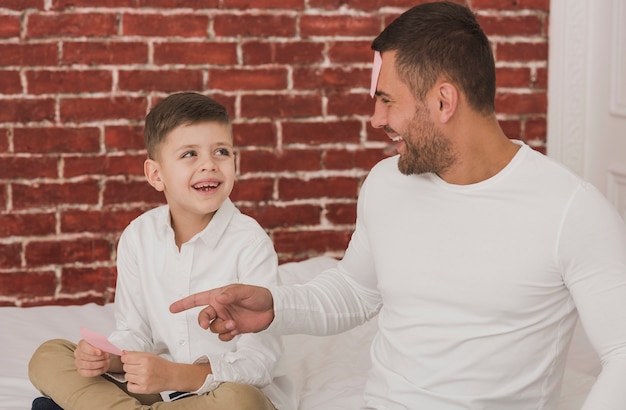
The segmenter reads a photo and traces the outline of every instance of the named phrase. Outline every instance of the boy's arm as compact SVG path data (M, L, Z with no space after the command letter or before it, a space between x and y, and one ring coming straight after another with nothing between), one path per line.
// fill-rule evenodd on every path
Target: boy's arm
M212 371L210 363L192 364L176 363L154 354L142 352L126 352L121 358L128 390L133 393L142 394L153 394L165 391L175 391L188 392L198 390L204 383L208 376Z

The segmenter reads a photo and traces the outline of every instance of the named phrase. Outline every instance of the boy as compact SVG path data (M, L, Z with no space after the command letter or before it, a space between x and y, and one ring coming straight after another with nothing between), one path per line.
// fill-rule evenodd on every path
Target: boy
M156 105L146 118L144 134L148 157L144 164L145 177L155 189L164 193L168 204L144 213L125 229L119 241L117 261L118 275L115 301L116 329L108 339L124 352L121 356L105 352L82 339L77 345L65 340L47 341L35 352L28 367L31 381L47 398L37 398L32 409L74 408L145 409L295 409L288 382L282 377L274 377L282 348L279 338L267 335L247 335L226 344L209 335L197 323L197 312L174 315L167 308L176 299L202 289L243 281L266 285L277 283L277 258L270 239L256 221L240 213L229 199L235 180L235 165L231 122L224 107L208 97L191 91L171 95ZM107 373L123 373L125 380L114 379Z

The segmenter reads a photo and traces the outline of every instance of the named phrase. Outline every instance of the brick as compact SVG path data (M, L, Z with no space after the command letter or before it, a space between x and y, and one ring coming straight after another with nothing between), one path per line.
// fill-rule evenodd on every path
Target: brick
M23 236L42 236L54 234L56 230L56 218L54 213L32 213L24 214L12 213L10 214L0 214L0 237Z
M130 41L128 42L104 41L64 41L63 44L61 62L65 65L79 64L80 65L99 65L106 64L113 65L146 64L148 61L148 44L144 42Z
M371 78L371 69L367 69L355 67L338 67L336 68L295 68L293 76L294 80L294 89L301 90L318 90L322 89L332 92L360 87L369 89Z
M344 251L346 248L352 234L351 230L327 230L325 231L303 231L299 232L283 231L276 231L272 233L272 239L275 245L275 248L278 253L287 253L292 255L307 254L311 252L321 252Z
M22 93L23 91L21 83L20 75L19 71L15 70L0 70L0 89L4 95Z
M155 205L164 203L165 199L163 193L157 191L144 181L117 181L111 180L106 182L103 197L103 204L106 205L116 204L137 203L151 204Z
M115 287L116 283L116 269L113 267L108 267L78 268L66 267L62 269L60 293L70 294L88 292L94 292L105 293L107 289Z
M0 99L0 122L7 122L26 123L40 121L54 121L55 105L54 100L49 98L33 99L25 99L19 98L17 99Z
M20 29L21 25L20 21L20 17L15 15L0 15L0 38L11 38L13 37L18 38L20 34Z
M417 4L423 3L426 1L424 0L415 1L417 0L309 0L309 7L318 8L322 8L328 10L335 10L341 7L347 7L355 10L378 11L378 9L385 7L394 7L405 8L407 9Z
M45 5L44 4L45 0L2 0L2 8L19 11L31 9L36 9L43 10Z
M253 41L242 44L243 64L248 65L275 64L285 64L294 65L322 63L324 59L323 53L324 49L324 44L311 41L297 41L285 43L280 43L263 41Z
M248 90L272 90L283 89L287 87L287 70L282 68L268 68L266 69L215 69L209 70L209 89L220 90L235 91L243 89Z
M529 114L547 113L547 96L545 92L537 92L535 93L514 94L510 93L498 93L496 96L496 112L500 114L516 114L520 115Z
M531 75L530 68L526 67L500 67L496 69L497 87L514 87L512 88L529 87L531 84Z
M334 35L339 32L341 36L364 36L372 39L379 34L381 28L379 18L375 16L358 16L345 14L347 15L302 15L300 19L300 33L302 37L325 36Z
M525 140L539 140L545 142L547 139L547 122L545 117L532 117L527 119L526 118L524 132Z
M533 88L546 90L548 87L548 72L547 68L543 67L539 67L538 69L537 67L536 77L533 84L532 85Z
M252 172L311 171L319 170L321 162L321 151L317 149L307 149L271 150L256 150L242 151L240 155L240 173L247 173Z
M24 298L45 296L54 295L57 284L57 279L54 271L26 271L6 273L0 274L0 289L2 289L2 296L12 296L20 298Z
M231 42L196 42L169 42L157 43L154 46L154 61L156 65L175 64L184 64L191 65L200 64L233 65L237 64L237 43Z
M146 107L147 103L144 97L117 97L103 98L73 97L71 98L62 98L60 104L60 117L63 122L84 122L104 120L117 120L121 118L132 120L143 120L146 114Z
M245 118L263 117L278 118L311 117L322 115L322 102L321 95L317 93L313 95L246 95L241 97L241 116Z
M378 128L374 128L371 126L371 122L368 122L366 129L366 140L374 142L383 142L389 144L391 143L390 139L382 129Z
M243 179L239 178L235 184L230 198L235 202L240 201L267 201L272 199L274 190L274 178L257 178Z
M145 147L143 133L143 126L127 125L116 126L115 124L110 126L106 126L104 130L105 148L107 152L112 152L132 150L144 150Z
M274 146L276 143L276 131L274 125L268 122L262 122L258 123L242 123L234 124L233 127L234 141L235 147L268 146Z
M304 204L302 205L290 205L280 206L270 205L268 206L240 207L241 212L252 217L260 223L265 229L269 229L305 226L319 225L321 217L322 208L318 205L310 205Z
M106 156L106 161L105 174L110 176L121 175L127 175L144 176L144 171L143 166L146 158L146 154L138 154L134 155L128 154L126 155L110 155Z
M270 14L252 15L245 14L241 15L223 14L225 15L216 15L214 18L213 27L216 37L230 37L234 36L251 37L257 36L266 38L269 37L294 37L296 34L296 21L293 16L285 15L274 15Z
M0 269L16 268L21 266L22 245L18 243L14 243L6 244L0 243ZM0 286L0 289L4 289L4 286ZM0 274L0 277L3 277L3 274Z
M548 46L547 42L534 43L524 42L517 42L513 43L497 43L496 54L497 61L519 62L542 61L546 61L548 57Z
M117 34L117 15L113 13L106 14L102 13L78 13L56 14L38 14L34 13L29 15L26 30L26 38L30 39L34 38L67 37L97 37L112 36Z
M28 157L10 157L2 160L2 178L19 180L41 178L54 178L58 177L58 159L53 157L32 156Z
M88 232L96 234L100 234L121 233L131 221L152 207L150 206L145 206L128 209L82 210L70 209L62 211L60 217L60 232L65 233L75 233Z
M369 171L372 167L386 156L383 149L377 149L360 149L356 150L332 149L325 150L323 157L323 169L336 170L359 169Z
M279 198L283 200L289 200L319 198L356 198L359 186L359 182L358 178L346 177L325 177L321 178L312 178L308 179L294 178L280 178L278 181L278 188Z
M98 181L92 180L77 182L49 183L31 183L27 184L17 183L12 184L13 200L14 209L19 210L42 207L50 207L65 204L97 204L100 189Z
M509 16L504 16L500 15L494 16L482 16L480 15L476 18L487 36L539 36L544 34L543 25L543 21L541 17L537 15Z
M7 208L7 196L8 198L7 189L7 185L5 184L0 184L0 211L5 211Z
M206 38L208 34L209 19L208 16L197 14L178 14L174 15L152 14L127 14L122 15L122 31L125 36L143 36L166 37L174 36L179 37L199 37Z
M63 175L66 178L71 178L83 175L100 175L113 176L117 175L130 176L144 176L143 165L146 156L143 154L131 155L116 155L76 156L64 158Z
M33 267L49 265L65 265L79 262L84 263L90 263L111 261L112 257L112 248L109 240L94 238L77 238L72 240L55 240L51 241L45 240L27 242L25 249L25 258L27 266Z
M100 129L93 127L81 127L77 128L61 127L32 127L27 128L16 128L14 131L14 151L20 153L95 153L100 151Z
M356 115L363 116L372 116L374 109L374 99L371 98L368 92L365 91L361 93L338 93L329 95L327 106L327 114L333 116L352 116Z
M119 75L118 86L120 90L137 91L159 91L169 93L186 90L201 90L203 87L203 73L199 70L174 70L169 69L165 70L120 70Z
M228 9L233 8L246 10L253 8L257 8L265 10L272 9L303 10L305 6L304 4L304 0L223 0L223 7Z
M472 0L472 7L475 9L491 9L500 11L503 10L538 10L547 12L550 8L550 0Z
M326 211L325 214L326 219L331 223L337 225L354 225L356 221L356 201L349 203L332 203L325 206Z
M98 7L106 7L110 8L127 7L138 8L139 6L147 8L198 8L198 0L142 0L138 2L138 0L97 0ZM76 7L93 7L94 3L94 0L52 0L52 8L56 10L61 10ZM202 0L202 6L208 8L218 8L220 0Z
M9 137L13 135L13 131L12 128L0 128L0 153L5 153L9 151Z
M360 139L361 123L357 121L340 121L332 122L328 121L319 123L299 122L287 122L283 124L283 144L293 144L306 143L314 145L328 143L358 143Z
M519 119L508 119L506 120L500 120L499 123L505 135L510 139L522 139L522 135L521 122Z
M334 63L352 63L369 62L373 61L373 57L374 53L371 49L371 41L338 41L329 43L329 47L328 53L330 61Z
M59 70L61 71L40 70L32 71L27 69L26 74L27 89L30 94L63 93L90 93L111 91L113 78L111 71L101 70Z
M58 47L56 42L38 43L0 44L0 66L18 66L22 67L31 66L52 66L58 64L58 55L57 57Z

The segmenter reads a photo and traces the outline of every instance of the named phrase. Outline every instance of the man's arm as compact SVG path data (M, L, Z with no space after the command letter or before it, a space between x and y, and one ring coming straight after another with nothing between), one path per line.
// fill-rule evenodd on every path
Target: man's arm
M581 322L590 341L602 360L602 370L585 403L583 409L626 409L626 391L623 384L626 379L626 229L618 214L603 197L593 189L586 188L580 191L572 204L564 224L562 239L559 249L562 263L565 269L564 280L570 291L580 316Z

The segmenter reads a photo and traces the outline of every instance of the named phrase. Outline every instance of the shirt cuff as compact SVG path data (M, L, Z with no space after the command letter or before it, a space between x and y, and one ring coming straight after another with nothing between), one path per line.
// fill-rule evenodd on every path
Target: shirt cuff
M213 374L208 374L203 384L200 388L195 391L189 392L193 394L200 395L213 391L222 383L217 381L216 381ZM206 355L202 356L194 361L193 365L211 363Z

